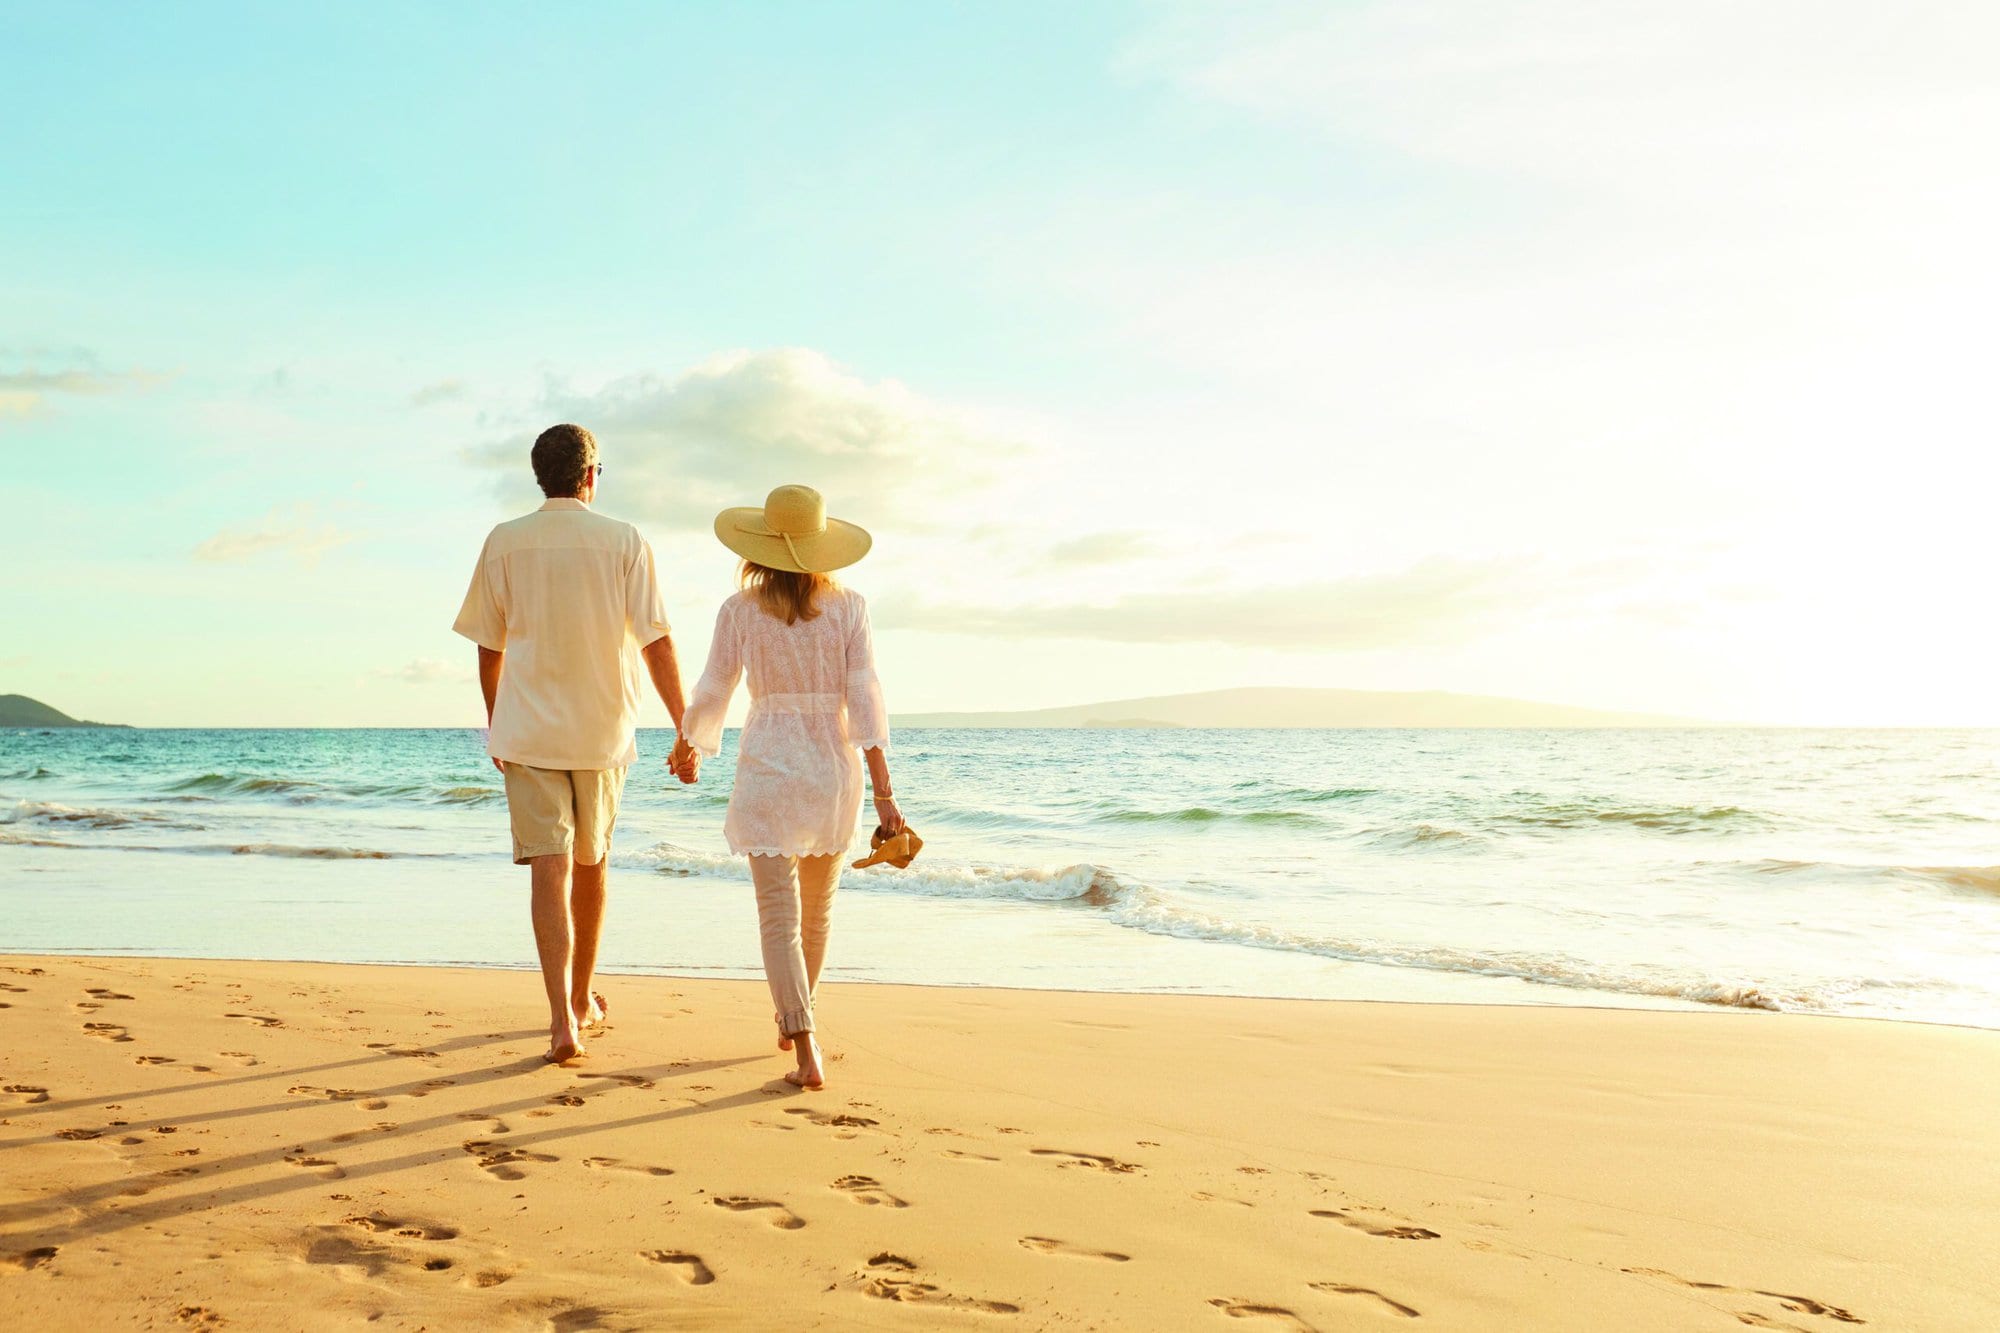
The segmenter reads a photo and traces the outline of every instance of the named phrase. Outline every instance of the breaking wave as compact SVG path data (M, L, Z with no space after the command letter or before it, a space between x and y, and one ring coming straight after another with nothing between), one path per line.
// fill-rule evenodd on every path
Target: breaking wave
M850 872L842 882L850 889L927 897L1038 903L1102 911L1114 924L1152 934L1310 955L1353 963L1481 975L1575 989L1684 1000L1727 1007L1772 1010L1816 1007L1809 996L1774 994L1764 988L1703 977L1622 975L1564 957L1482 952L1368 940L1345 940L1236 921L1179 906L1148 885L1127 882L1102 866L1080 863L1058 868L934 867ZM707 854L666 842L613 859L627 865L678 877L749 878L745 857Z
M151 812L65 805L60 803L23 800L17 803L4 823L32 822L57 826L105 829L142 825L183 829L198 829L203 826Z

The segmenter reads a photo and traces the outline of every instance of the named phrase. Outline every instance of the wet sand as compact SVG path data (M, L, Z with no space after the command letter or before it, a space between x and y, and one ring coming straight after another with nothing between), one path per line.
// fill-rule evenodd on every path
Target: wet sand
M831 1086L811 1094L784 1085L761 983L604 977L614 1023L572 1067L547 1067L532 975L477 970L28 957L0 961L0 1324L21 1328L588 1328L1557 1329L1994 1329L2000 1315L2000 1032L1758 1013L1683 1013L836 986L821 995Z

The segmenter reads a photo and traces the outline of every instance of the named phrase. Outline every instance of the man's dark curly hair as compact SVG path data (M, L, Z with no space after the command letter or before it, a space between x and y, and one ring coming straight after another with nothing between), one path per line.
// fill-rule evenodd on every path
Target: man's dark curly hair
M589 471L598 459L597 443L591 432L580 426L566 423L549 427L538 436L531 450L531 460L537 480L545 496L552 498L579 496Z

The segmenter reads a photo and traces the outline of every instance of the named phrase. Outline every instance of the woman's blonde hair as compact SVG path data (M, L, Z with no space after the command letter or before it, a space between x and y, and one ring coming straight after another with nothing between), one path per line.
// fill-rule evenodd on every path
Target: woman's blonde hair
M821 611L817 601L821 594L836 587L836 582L830 575L822 573L803 573L774 569L746 559L742 563L739 573L739 585L767 613L784 620L788 625L815 618Z

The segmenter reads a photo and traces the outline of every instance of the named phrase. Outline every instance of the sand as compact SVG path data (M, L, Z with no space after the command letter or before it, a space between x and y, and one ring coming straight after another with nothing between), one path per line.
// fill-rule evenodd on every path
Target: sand
M1783 1015L1378 1004L843 986L822 993L832 1083L820 1094L784 1086L761 983L604 977L615 1023L572 1068L544 1066L533 976L489 971L125 959L1 958L0 981L0 1328L602 1328L1375 1329L2000 1329L2000 1032Z

